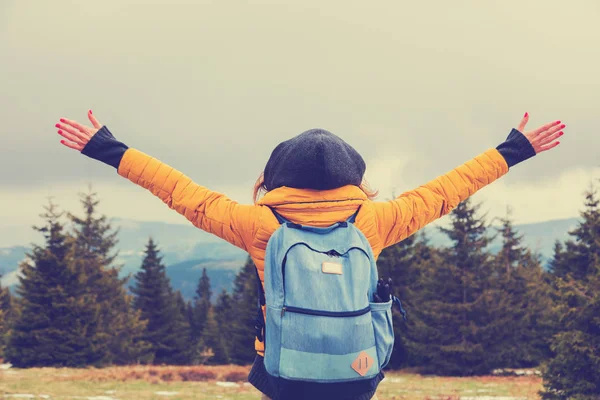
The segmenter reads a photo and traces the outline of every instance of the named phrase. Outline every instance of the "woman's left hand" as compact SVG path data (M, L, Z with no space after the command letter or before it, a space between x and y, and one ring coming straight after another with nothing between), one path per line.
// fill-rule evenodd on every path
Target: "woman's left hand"
M529 118L529 114L526 112L518 127L518 130L525 135L533 147L537 155L538 153L549 150L560 144L560 142L555 140L564 134L563 129L567 126L559 121L548 123L534 130L526 132L524 130Z

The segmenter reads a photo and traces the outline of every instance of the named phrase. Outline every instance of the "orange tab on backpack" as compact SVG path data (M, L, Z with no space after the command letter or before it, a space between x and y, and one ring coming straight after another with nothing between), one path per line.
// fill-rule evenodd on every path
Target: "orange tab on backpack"
M335 263L329 262L323 262L322 265L322 272L324 273L331 274L335 274L342 275L343 273L342 268L342 264Z
M350 366L360 375L364 377L372 366L374 362L373 358L364 351L362 351L353 362Z

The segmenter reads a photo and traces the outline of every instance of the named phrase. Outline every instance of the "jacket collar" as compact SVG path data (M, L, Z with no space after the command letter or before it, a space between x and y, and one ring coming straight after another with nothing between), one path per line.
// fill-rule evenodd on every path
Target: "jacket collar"
M280 187L269 192L256 204L267 206L275 210L282 216L290 221L304 225L323 227L329 226L337 222L344 221L354 214L368 197L358 186L348 185L339 188L328 190L297 189L286 187Z
M287 187L281 187L273 190L265 194L256 204L263 205L275 208L297 205L323 203L337 203L356 202L361 203L367 199L366 195L358 186L352 185L348 185L339 188L327 190L299 189Z

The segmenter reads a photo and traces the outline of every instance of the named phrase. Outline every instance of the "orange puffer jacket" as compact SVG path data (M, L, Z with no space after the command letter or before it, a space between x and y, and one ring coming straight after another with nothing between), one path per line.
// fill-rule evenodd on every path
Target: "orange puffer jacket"
M351 185L324 191L280 187L269 192L255 205L242 205L221 194L194 183L191 179L168 165L137 150L128 148L118 164L118 173L150 191L170 207L184 216L197 227L215 235L247 251L257 267L259 278L263 281L265 251L269 238L280 225L270 209L274 209L284 217L296 223L317 226L327 226L350 217L360 207L355 223L368 239L376 257L386 248L406 238L436 219L446 215L461 202L481 188L507 173L509 165L498 149L491 149L444 175L414 190L409 191L390 201L372 202L359 187ZM262 343L256 340L255 347L261 356L264 348Z

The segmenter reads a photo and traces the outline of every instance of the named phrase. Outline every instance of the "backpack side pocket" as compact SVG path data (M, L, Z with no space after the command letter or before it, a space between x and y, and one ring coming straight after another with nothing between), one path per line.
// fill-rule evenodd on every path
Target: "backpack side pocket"
M394 333L392 319L392 313L391 309L392 305L392 301L384 303L370 303L371 315L375 338L377 352L380 368L383 369L389 362L393 350L394 342Z
M282 320L282 308L278 308L267 305L266 310L265 346L264 364L267 372L271 375L277 377L280 375L280 361Z

